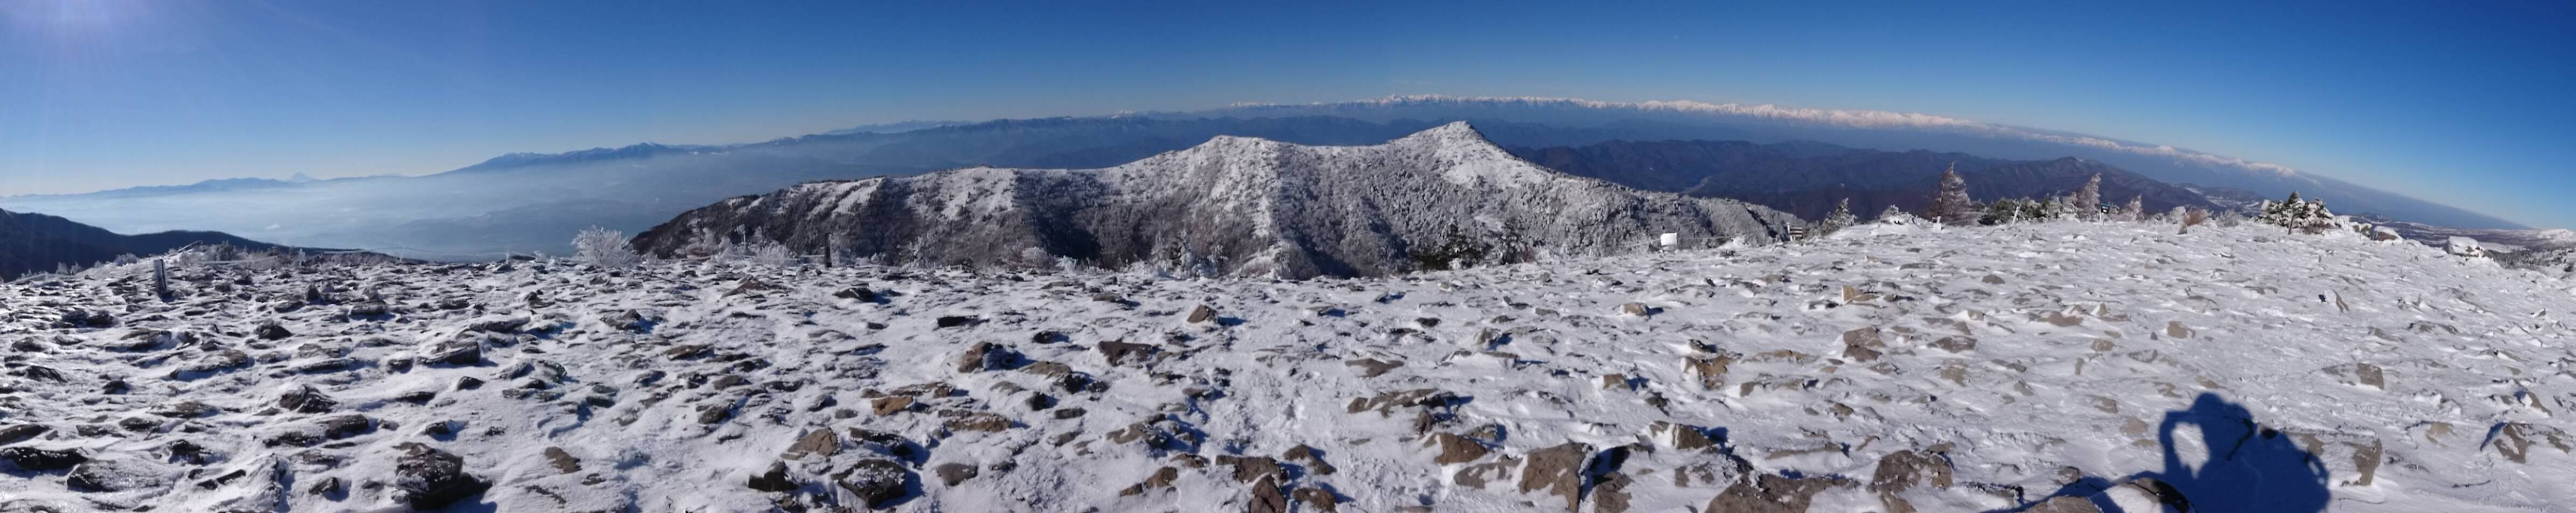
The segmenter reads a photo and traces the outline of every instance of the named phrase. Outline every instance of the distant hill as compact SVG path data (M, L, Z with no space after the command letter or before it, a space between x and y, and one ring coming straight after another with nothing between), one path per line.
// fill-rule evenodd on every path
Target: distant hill
M1514 153L1533 162L1574 175L1597 178L1642 189L1698 196L1736 199L1785 211L1806 219L1819 219L1848 197L1855 213L1867 219L1891 205L1916 214L1928 210L1942 170L1954 163L1968 183L1971 197L1980 201L2020 197L2043 197L2073 191L2095 174L2101 175L2103 201L2119 204L2138 196L2150 213L2182 206L2209 208L2216 206L2189 189L2161 182L2101 162L2075 158L2034 161L1993 159L1964 154L1924 151L1888 152L1801 141L1767 144L1738 141L1613 141L1582 146L1514 149Z
M192 245L227 245L253 250L292 249L217 232L191 231L175 231L133 235L123 235L53 216L0 210L0 280L13 279L30 273L51 271L65 264L85 266L114 260L122 255L153 255Z

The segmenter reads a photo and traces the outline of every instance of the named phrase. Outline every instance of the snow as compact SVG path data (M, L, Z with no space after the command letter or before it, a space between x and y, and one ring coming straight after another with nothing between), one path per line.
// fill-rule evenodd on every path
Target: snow
M2070 222L1949 229L1870 223L1809 243L1635 254L1354 280L1156 279L1135 275L861 267L829 269L659 263L613 273L553 261L471 266L183 267L174 272L177 302L153 300L125 266L0 289L0 350L7 354L0 426L46 425L44 434L0 446L82 450L126 491L73 491L66 470L0 472L0 511L47 505L66 512L151 503L156 511L401 509L391 492L406 442L460 455L466 472L493 484L458 510L768 511L789 494L851 504L859 493L828 482L899 468L908 474L893 511L1213 511L1245 509L1256 477L1341 498L1341 511L1552 511L1566 508L1520 461L1578 442L1583 512L1623 497L1630 512L1702 509L1737 482L1844 479L1809 496L1813 511L1884 511L1897 499L1920 511L2001 511L2064 494L2135 506L2154 502L2152 488L2127 479L2149 472L2204 510L2541 511L2576 500L2567 411L2576 406L2567 312L2576 311L2576 284L2410 243L2373 243L2356 234L2286 235L2274 227ZM355 413L372 428L307 445L273 442ZM1948 479L1891 487L1902 454L1922 455ZM308 385L334 402L324 414L281 410L278 397ZM75 307L112 312L114 328L55 328L51 322ZM458 340L483 351L473 366L414 362ZM794 492L763 492L745 484L782 461ZM1440 465L1442 432L1489 453ZM878 416L869 397L911 393L917 405ZM1282 473L1238 470L1234 456L1278 458ZM350 315L371 292L391 303L386 316ZM819 429L837 434L795 458L787 450ZM337 302L285 307L327 283ZM1106 389L1063 388L1063 371L1087 374ZM935 470L969 464L978 474L950 486ZM203 464L173 454L180 440L206 449ZM169 409L190 401L216 409L195 417ZM1169 466L1175 478L1122 495ZM273 322L290 334L264 341L258 326ZM980 343L1002 350L959 364ZM1284 458L1302 444L1319 459ZM902 438L861 440L857 428ZM340 493L308 492L336 478ZM101 392L115 378L132 391Z

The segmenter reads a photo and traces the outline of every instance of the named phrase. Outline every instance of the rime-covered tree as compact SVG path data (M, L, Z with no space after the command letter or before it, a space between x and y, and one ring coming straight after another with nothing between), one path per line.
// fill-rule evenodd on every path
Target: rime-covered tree
M1927 213L1939 222L1959 224L1973 224L1978 216L1977 208L1967 192L1965 180L1955 171L1955 161L1943 172L1939 188L1931 206Z
M2134 195L2120 211L2119 220L2132 222L2143 221L2147 215L2144 210L2142 199L2142 195Z
M1839 202L1837 207L1832 211L1820 222L1816 235L1829 234L1853 225L1858 221L1851 212L1848 198L1844 198Z
M2079 219L2095 219L2099 217L2101 201L2100 189L2101 175L2097 173L2089 177L2087 182L2075 192L2071 200L2074 210L2072 214Z

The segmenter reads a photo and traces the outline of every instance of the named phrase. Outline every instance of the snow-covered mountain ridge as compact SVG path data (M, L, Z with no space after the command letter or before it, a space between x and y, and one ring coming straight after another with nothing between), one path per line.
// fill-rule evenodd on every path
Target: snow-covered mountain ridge
M665 262L613 273L558 263L178 269L170 303L115 267L55 283L1 287L0 511L280 511L398 510L407 504L473 511L756 511L878 507L896 511L2016 511L2158 511L2157 500L2188 501L2196 511L2544 511L2576 500L2567 411L2576 405L2566 313L2576 310L2576 283L2351 234L2286 235L2276 228L2123 223L2055 223L1944 231L1870 224L1819 242L1556 261L1363 279L1174 281L1129 274L984 272L863 266L826 269Z
M687 213L636 238L638 248L662 256L701 254L741 240L781 243L809 255L830 247L842 255L944 265L1052 265L1057 256L1113 269L1142 262L1211 269L1219 274L1291 277L1383 275L1446 265L1459 258L1520 262L1541 254L1588 255L1634 250L1666 232L1694 241L1779 239L1799 222L1786 214L1741 202L1654 193L1555 172L1514 157L1461 121L1371 146L1307 146L1254 138L1221 136L1194 147L1097 170L964 169L916 176L805 184L768 195L736 198Z

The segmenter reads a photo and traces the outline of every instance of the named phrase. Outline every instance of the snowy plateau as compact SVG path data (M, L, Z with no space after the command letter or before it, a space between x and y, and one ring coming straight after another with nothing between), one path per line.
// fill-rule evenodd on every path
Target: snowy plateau
M148 263L0 287L0 511L856 511L1287 512L2300 511L2423 512L2558 511L2576 503L2576 421L2576 352L2569 347L2576 283L2402 241L2376 242L2356 234L2296 235L2274 227L2057 222L1957 229L1867 224L1818 241L1558 260L1372 278L1180 279L1141 274L659 261L616 272L546 260L470 265L177 266L170 301L155 297Z

